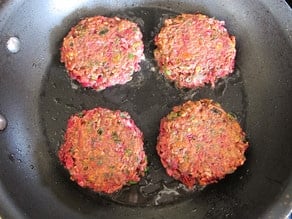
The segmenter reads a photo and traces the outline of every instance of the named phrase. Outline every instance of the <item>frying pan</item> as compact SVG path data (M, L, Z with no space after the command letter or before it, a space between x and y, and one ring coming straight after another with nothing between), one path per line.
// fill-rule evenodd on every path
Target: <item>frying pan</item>
M133 0L126 1L74 0L49 0L29 1L19 0L7 1L0 1L0 114L7 122L6 130L0 131L0 214L3 218L177 218L279 218L287 216L292 208L291 200L292 180L291 176L292 138L292 116L291 112L292 74L291 8L283 1L264 0L254 1L224 0L220 1L208 0L185 1ZM181 184L167 176L161 165L155 150L156 141L160 119L168 113L172 107L188 100L198 100L202 98L210 98L220 103L225 110L235 115L247 134L250 147L246 153L247 162L235 172L219 182L208 186L201 190L187 191ZM116 194L111 195L97 194L79 187L73 182L58 160L56 154L61 144L67 120L71 115L84 109L90 109L98 106L128 111L144 134L146 151L149 162L149 172L139 184L126 187ZM235 71L231 76L218 81L214 90L209 86L196 90L178 89L159 74L153 56L153 38L159 31L164 19L183 12L199 12L226 22L229 32L237 38L237 54ZM134 75L133 80L125 85L118 85L99 92L82 88L68 77L63 65L59 61L59 49L63 38L72 26L82 18L94 15L118 16L138 23L143 33L146 59L142 64L142 70Z

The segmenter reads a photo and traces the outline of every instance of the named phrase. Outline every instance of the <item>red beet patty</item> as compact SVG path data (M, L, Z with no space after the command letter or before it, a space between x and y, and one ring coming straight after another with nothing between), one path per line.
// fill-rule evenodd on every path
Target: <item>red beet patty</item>
M125 185L140 181L140 176L144 175L147 163L145 153L143 149L143 134L137 127L127 112L113 111L103 108L95 108L70 117L65 135L65 140L58 153L60 160L67 170L68 169L71 176L71 180L76 181L80 186L89 188L97 192L112 193L120 189Z
M160 32L155 38L155 44L157 47L154 52L154 55L161 72L167 79L174 81L178 87L197 88L209 83L214 87L216 80L225 76L233 72L234 68L236 51L235 46L235 37L229 35L224 25L224 21L219 21L201 14L183 14L173 18L165 20L165 22Z
M61 50L61 62L64 62L69 74L72 79L76 79L83 87L91 87L97 90L102 90L108 87L118 84L124 84L132 79L133 73L140 70L139 62L144 58L143 50L144 46L142 40L142 34L137 24L127 20L116 17L112 18L100 16L95 16L80 21L76 26L72 27L68 35L64 38Z
M232 116L224 111L219 104L208 99L204 99L196 102L189 101L179 106L174 107L172 111L166 117L161 120L159 138L158 136L157 150L163 165L166 169L167 173L171 176L185 184L188 188L192 188L196 185L204 186L208 184L216 182L224 176L233 172L246 161L244 154L249 144L245 140L245 134L236 119Z

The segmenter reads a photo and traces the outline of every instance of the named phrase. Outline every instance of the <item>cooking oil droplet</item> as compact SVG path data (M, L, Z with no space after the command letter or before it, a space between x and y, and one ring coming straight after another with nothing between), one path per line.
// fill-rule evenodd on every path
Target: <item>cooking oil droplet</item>
M181 97L182 96L184 100L192 100L196 95L197 93L198 95L198 90L191 90L193 89L189 90L185 92L181 93Z
M158 70L154 67L151 67L150 70L152 72L156 72Z
M71 81L71 88L75 90L79 89L78 88L78 85L73 81Z
M179 196L179 192L174 189L169 188L164 185L163 184L163 189L160 191L159 192L156 197L154 201L154 204L157 205L162 204L160 203L171 201L175 199L175 196Z
M5 129L7 125L7 121L4 116L0 115L0 131L1 131Z
M224 80L220 80L216 85L214 91L216 96L218 97L222 97L227 89L227 82Z
M10 51L11 53L15 53L19 52L20 48L20 40L16 37L10 37L7 42L6 45L6 46L9 52Z
M8 155L9 160L13 162L15 161L15 155L12 153Z
M71 109L75 108L73 104L65 104L65 106L67 109Z
M22 160L21 159L17 159L18 164L19 163L22 163Z
M57 104L60 104L60 98L54 98L54 102Z
M241 77L240 68L237 66L233 73L228 77L226 78L227 82L230 82L230 84L234 85L242 81Z
M184 184L180 183L179 184L177 187L177 189L180 189L187 193L192 192L192 190L187 188ZM197 188L193 188L194 190Z

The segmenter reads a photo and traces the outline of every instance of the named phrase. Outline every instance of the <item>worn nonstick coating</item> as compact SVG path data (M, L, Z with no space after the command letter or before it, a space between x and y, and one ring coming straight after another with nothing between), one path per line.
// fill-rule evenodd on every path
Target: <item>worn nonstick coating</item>
M284 217L291 209L291 160L292 155L291 144L292 116L291 111L292 75L291 10L284 2L264 1L186 1L182 2L124 1L53 1L10 1L0 2L0 56L0 114L7 118L8 124L6 130L0 133L0 215L5 218L193 218L235 218ZM218 183L194 192L186 192L178 183L167 176L162 168L155 150L156 140L160 119L168 113L172 107L189 99L197 100L205 97L215 99L228 111L236 116L247 133L250 147L247 153L247 162L234 173ZM83 109L89 109L97 106L125 110L129 112L145 135L145 148L149 158L149 174L137 185L126 188L116 195L108 196L93 193L78 186L69 180L69 176L59 163L56 153L61 143L67 120L70 115ZM218 82L216 88L212 90L209 86L198 90L179 90L157 73L156 65L153 59L153 38L161 26L163 19L181 12L200 12L226 21L227 28L237 39L236 69L233 75ZM135 75L133 80L125 85L113 87L100 92L82 88L68 78L63 65L59 61L59 49L62 39L73 25L86 16L92 16L97 14L111 16L117 15L138 22L144 35L146 61L142 62L142 70ZM6 49L6 42L12 36L19 37L21 44L21 50L14 55Z

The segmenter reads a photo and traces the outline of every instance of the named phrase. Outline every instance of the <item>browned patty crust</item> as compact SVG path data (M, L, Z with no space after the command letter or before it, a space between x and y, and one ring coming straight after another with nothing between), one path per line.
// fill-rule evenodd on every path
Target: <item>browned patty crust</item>
M224 21L219 21L201 14L183 14L173 18L167 19L159 34L155 38L155 44L157 47L154 52L154 55L161 73L168 79L174 81L178 87L197 88L209 83L214 86L217 79L221 78L233 72L236 52L235 45L235 37L229 35L224 25Z
M143 135L127 112L113 111L103 108L95 108L70 117L65 135L65 142L61 147L58 154L61 162L69 172L72 180L77 182L82 187L86 187L98 192L111 193L118 190L127 184L138 182L143 175L147 164L145 153L143 149Z
M64 38L61 50L61 62L64 62L69 74L72 79L76 79L83 87L91 87L97 90L102 90L108 87L118 84L124 84L132 79L133 73L140 70L139 62L144 58L143 50L144 46L142 40L142 34L137 24L127 20L116 17L111 18L100 16L96 16L81 20L76 26L72 27L68 35Z
M197 102L189 101L179 106L174 107L172 111L166 117L161 120L160 129L157 146L157 151L168 174L183 183L189 188L193 188L194 184L203 186L212 183L216 182L224 176L233 172L245 162L245 158L244 153L249 144L245 141L245 134L236 119L232 116L224 111L219 104L208 99L204 99Z

